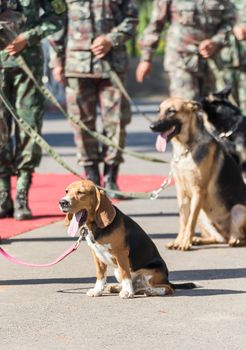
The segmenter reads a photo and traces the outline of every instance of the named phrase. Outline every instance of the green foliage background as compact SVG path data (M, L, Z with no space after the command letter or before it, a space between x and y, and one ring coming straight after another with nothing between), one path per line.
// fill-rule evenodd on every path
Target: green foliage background
M152 9L153 0L135 0L136 4L138 5L139 17L139 22L135 38L128 42L127 47L128 47L128 51L131 56L135 56L139 57L140 55L140 51L138 43L139 38L141 37L144 31L150 20L151 13ZM156 55L163 55L163 54L165 47L165 42L164 35L165 37L164 33L155 52Z

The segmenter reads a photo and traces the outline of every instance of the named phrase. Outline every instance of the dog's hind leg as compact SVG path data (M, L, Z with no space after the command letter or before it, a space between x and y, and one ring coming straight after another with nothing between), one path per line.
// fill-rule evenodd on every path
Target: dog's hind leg
M217 230L210 220L209 219L206 214L202 209L199 214L198 220L198 224L200 228L201 232L201 237L193 237L192 242L193 245L205 245L221 243L225 243L225 239L223 237Z
M174 292L172 288L168 285L162 285L164 286L156 287L149 287L145 289L144 294L147 296L157 296L172 295Z
M165 273L161 270L157 269L142 269L135 272L137 273L132 274L132 279L134 291L135 294L139 294L149 296L161 296L173 294L174 292L170 285L166 283L165 282L167 277Z
M136 295L143 295L143 294L147 296L160 296L169 295L174 293L173 290L169 285L165 284L156 286L152 286L149 282L148 280L148 276L142 275L138 275L137 277L133 279L133 283L134 293Z
M246 206L240 205L239 204L234 206L231 210L230 225L230 236L228 244L232 247L241 246L245 246L246 244Z

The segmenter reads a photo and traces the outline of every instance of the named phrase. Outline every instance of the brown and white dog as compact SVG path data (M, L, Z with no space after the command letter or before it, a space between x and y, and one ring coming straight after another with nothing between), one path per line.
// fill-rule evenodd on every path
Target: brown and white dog
M231 156L226 152L224 147L204 128L201 107L197 102L173 97L165 100L161 105L158 120L150 126L152 131L160 133L158 137L156 146L159 151L165 151L166 143L172 139L173 149L172 169L175 180L180 216L179 232L177 238L167 246L171 249L188 250L193 243L200 244L208 244L226 242L231 246L240 246L246 244L246 187L242 179L239 167ZM202 234L202 238L193 238L198 217L199 215Z
M101 296L106 286L106 271L108 265L115 267L115 276L120 285L114 286L108 291L113 292L119 292L120 298L131 298L136 294L145 294L149 296L161 296L173 293L173 289L188 289L197 287L193 283L171 284L168 279L168 270L166 265L153 242L140 226L128 216L122 213L118 208L113 205L104 192L96 187L93 182L86 180L81 180L73 183L68 186L66 190L66 195L60 201L60 206L63 212L67 213L66 218L66 224L70 223L69 230L70 234L74 234L82 227L86 228L87 233L85 238L92 252L96 268L96 276L97 278L95 286L87 292L88 296Z

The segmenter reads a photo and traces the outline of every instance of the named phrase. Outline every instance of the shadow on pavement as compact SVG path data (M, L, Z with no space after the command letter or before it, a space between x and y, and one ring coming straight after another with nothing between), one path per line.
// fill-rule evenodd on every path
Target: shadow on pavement
M32 279L24 279L10 280L6 280L0 281L0 285L10 286L27 285L39 285L60 284L92 284L96 282L96 278L94 277L85 277L81 278L60 278ZM110 275L107 279L109 283L115 283L116 281L114 277Z
M178 217L179 215L179 213L175 212L166 213L162 212L158 212L160 213L129 213L128 215L131 217Z
M237 268L233 269L222 269L200 270L192 270L178 271L174 271L170 272L170 280L181 280L179 281L187 280L191 280L195 281L206 280L228 279L245 278L246 278L246 268Z
M225 279L246 278L246 268L237 268L235 269L226 269L196 270L176 271L170 272L170 280L175 283L174 281L186 281L190 280L197 281L208 280ZM28 279L6 280L0 281L0 285L34 285L57 284L91 284L95 283L96 279L95 277L83 277L81 278L62 278L32 279ZM115 278L112 276L108 276L108 282L111 283L115 282Z
M192 289L194 290L176 291L175 294L172 296L177 297L183 296L194 297L208 296L221 295L225 295L242 294L246 293L246 291L239 290L221 289Z

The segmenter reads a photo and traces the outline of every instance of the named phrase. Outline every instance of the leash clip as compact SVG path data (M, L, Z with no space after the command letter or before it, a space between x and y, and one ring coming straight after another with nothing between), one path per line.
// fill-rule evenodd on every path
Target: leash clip
M86 227L84 226L83 225L79 231L79 236L77 241L75 245L75 249L77 249L79 246L84 237L85 237L86 233L88 233L88 231Z
M160 188L156 190L152 191L152 193L150 195L150 199L153 200L157 199L158 198L160 193L166 188L169 187L172 181L172 173L170 170L169 175L167 179L164 179L163 183L162 183Z

